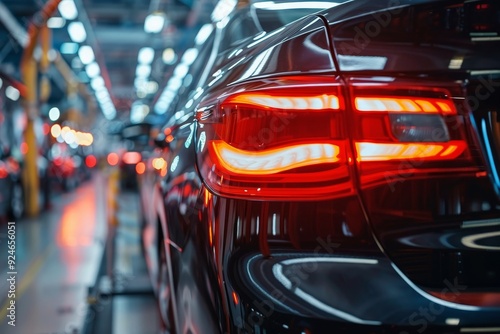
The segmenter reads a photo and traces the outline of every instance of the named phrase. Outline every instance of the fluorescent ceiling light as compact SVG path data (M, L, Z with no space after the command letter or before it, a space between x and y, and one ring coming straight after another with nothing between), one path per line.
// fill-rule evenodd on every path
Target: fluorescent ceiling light
M64 18L60 17L52 17L48 19L47 23L47 27L52 29L56 29L64 27L66 21Z
M187 65L188 66L192 64L198 55L198 49L194 48L190 48L185 51L181 60L181 62Z
M91 80L91 87L95 90L97 90L102 87L105 87L105 83L103 78L101 76L97 76Z
M237 3L237 0L220 0L216 5L211 15L212 21L215 22L220 21L228 16L235 7Z
M87 65L91 63L95 60L95 56L92 47L91 47L87 45L83 45L85 46L81 46L78 52L78 54L83 64Z
M162 55L162 59L165 64L170 65L174 63L176 59L176 55L175 51L171 48L167 48L163 51Z
M116 116L116 110L113 108L105 109L103 109L104 116L109 120L113 120Z
M69 43L65 43L61 44L60 51L63 54L74 54L78 51L79 47L80 46L76 43L72 42L67 42Z
M149 47L144 47L139 50L138 58L138 62L141 64L149 64L153 61L155 53L153 48Z
M99 101L104 102L110 100L109 98L110 98L109 94L107 90L100 90L96 92L96 96Z
M78 13L77 9L73 0L63 0L59 3L58 8L59 12L60 12L62 17L63 17L67 20L73 20L77 18L78 14Z
M136 89L140 89L142 86L147 84L147 79L143 77L136 77L134 81L134 85Z
M100 74L100 70L99 65L95 62L93 62L87 65L85 70L89 78L93 78L99 75Z
M5 95L10 99L14 101L16 101L19 99L20 95L20 94L19 90L14 87L10 86L8 86L5 90Z
M85 41L86 37L87 37L85 29L82 23L78 21L74 22L71 22L68 26L68 32L72 41L77 43L81 43Z
M164 14L160 12L156 12L151 14L146 17L144 25L144 29L146 33L157 33L161 32L164 26L165 22L165 14Z
M136 71L136 76L139 77L147 77L150 75L151 71L151 66L149 65L141 64L137 66Z
M177 65L173 73L175 78L176 77L181 79L183 78L187 75L189 70L189 66L185 64L181 63L182 64Z
M198 32L195 38L195 43L196 45L200 45L203 44L210 35L214 28L212 24L208 23L204 25L203 25Z
M57 121L59 119L60 115L60 110L56 107L54 107L49 110L49 114L48 115L50 120L53 121Z
M182 78L181 78L174 76L168 81L167 88L170 90L174 91L178 91L178 90L182 85Z

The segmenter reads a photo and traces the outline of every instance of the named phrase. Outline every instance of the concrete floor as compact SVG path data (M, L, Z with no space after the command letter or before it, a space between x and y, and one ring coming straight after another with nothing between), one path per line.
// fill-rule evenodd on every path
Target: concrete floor
M113 217L116 224L113 261L107 268L119 289L126 290L130 287L145 293L119 294L107 301L112 303L112 319L108 327L112 331L102 334L147 334L159 333L157 312L140 247L139 206L138 195L134 192L120 192L113 198L109 198L109 178L106 172L96 172L91 180L83 184L72 192L55 194L52 200L53 208L37 217L15 222L15 274L9 274L7 241L8 237L7 225L3 224L0 229L0 333L41 334L80 333L95 318L89 315L88 292L102 274L99 270L104 253L108 231L113 231L108 224L111 212L108 205L116 200L116 212ZM7 316L11 312L6 308L15 300L15 328ZM9 296L10 283L6 279L15 276L15 297Z

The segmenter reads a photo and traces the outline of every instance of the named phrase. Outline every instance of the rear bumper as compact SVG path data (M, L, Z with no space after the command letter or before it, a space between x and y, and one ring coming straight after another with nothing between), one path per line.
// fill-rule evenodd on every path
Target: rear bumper
M228 296L232 296L231 308L233 325L240 331L251 333L265 330L274 333L319 333L346 332L400 333L451 333L500 331L500 307L481 307L456 303L452 301L438 298L416 286L388 259L382 254L365 256L342 254L326 255L286 252L275 252L271 258L265 258L258 254L248 254L236 263L230 279L226 285ZM454 281L446 281L446 293L461 296L466 288Z

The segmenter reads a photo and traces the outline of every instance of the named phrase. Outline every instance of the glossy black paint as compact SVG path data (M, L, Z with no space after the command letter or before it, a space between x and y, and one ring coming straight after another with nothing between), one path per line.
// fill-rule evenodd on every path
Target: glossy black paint
M234 44L228 49L221 46L225 29L214 32L213 43L206 45L217 57L200 58L203 67L184 102L192 98L190 104L179 103L180 118L166 123L174 138L167 147L155 151L169 163L165 177L150 173L142 184L145 218L144 239L153 278L158 274L157 244L165 243L169 274L167 283L175 328L170 329L178 333L456 333L463 331L500 331L499 273L500 263L498 229L500 222L497 167L499 139L497 129L498 96L499 44L494 41L487 46L478 42L471 43L467 30L453 40L443 38L449 45L441 47L430 29L415 34L401 30L401 39L394 43L387 36L394 33L393 25L414 27L421 12L457 11L463 1L352 1L323 12L322 17L309 16L261 37ZM473 165L436 164L426 170L408 163L393 168L390 182L363 183L363 170L358 163L348 164L354 191L335 198L318 201L262 201L255 197L240 199L219 196L205 186L200 174L203 162L201 134L204 130L194 118L197 108L213 105L223 96L242 89L281 85L280 76L300 75L320 75L339 79L345 85L359 78L374 80L412 80L422 85L454 86L453 97L477 96L479 108L462 110L459 126L465 130L473 148ZM357 48L356 54L341 44L356 41L356 27L367 27L368 22L377 22L381 33L369 37L369 43ZM461 69L449 70L450 60L464 54L465 59L480 59L477 63L464 61ZM484 77L474 77L473 71L484 71ZM391 17L387 26L376 20ZM493 1L467 2L467 6ZM348 127L351 136L357 131Z

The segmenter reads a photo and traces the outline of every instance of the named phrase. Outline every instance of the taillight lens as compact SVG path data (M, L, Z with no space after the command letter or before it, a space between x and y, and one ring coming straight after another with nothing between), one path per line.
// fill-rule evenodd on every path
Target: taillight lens
M470 141L466 127L466 117L467 109L464 99L463 92L458 84L446 84L430 82L425 84L415 85L405 80L392 79L387 82L361 78L350 78L349 83L349 92L352 98L354 126L352 136L356 151L356 159L360 166L360 176L363 187L374 183L400 181L404 178L432 171L447 172L457 168L469 168L473 166L469 146Z
M344 112L345 104L339 83L327 77L316 77L305 80L295 81L291 78L285 78L279 82L279 88L261 89L237 92L212 102L205 102L196 114L199 123L198 136L198 155L200 171L207 186L214 192L225 196L247 198L254 195L259 199L268 199L290 198L306 200L345 195L353 192L353 186L348 165L348 139L345 128Z
M464 99L457 103L451 96L464 96L458 84L446 85L431 83L416 85L395 78L371 79L347 78L347 87L332 78L318 76L294 82L291 78L278 79L275 83L266 82L263 88L240 90L201 104L196 116L199 123L197 145L199 169L207 187L214 192L228 197L266 199L313 200L344 196L354 193L354 163L357 163L361 185L367 186L396 179L399 175L412 176L419 173L442 172L458 168L478 168L471 159L466 121L467 108Z

